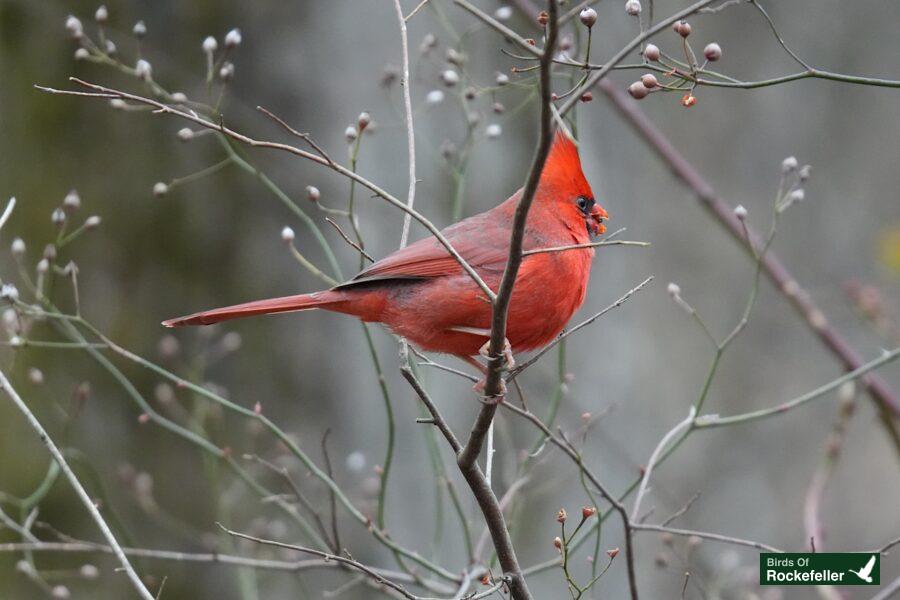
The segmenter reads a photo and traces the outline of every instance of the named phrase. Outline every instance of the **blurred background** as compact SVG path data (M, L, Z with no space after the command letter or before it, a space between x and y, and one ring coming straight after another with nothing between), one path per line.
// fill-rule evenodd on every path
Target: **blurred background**
M388 423L361 325L341 315L310 313L252 319L166 336L161 319L235 302L318 289L324 284L299 265L279 235L285 225L295 229L297 250L325 271L334 273L306 224L253 175L233 165L155 196L152 188L219 163L227 154L212 135L179 141L184 122L143 111L113 109L104 101L41 94L33 84L67 87L69 75L133 90L145 89L132 77L72 57L77 47L63 27L67 14L77 15L95 41L94 4L87 2L0 0L0 196L17 196L18 207L3 232L0 276L28 296L8 247L15 236L26 242L23 266L30 274L57 232L50 215L73 187L82 199L72 223L99 214L103 223L60 250L59 265L76 260L82 314L120 345L246 407L260 406L321 465L324 431L337 482L367 515L375 512ZM582 162L596 195L626 239L652 242L650 248L606 247L597 252L587 300L576 320L598 311L651 274L656 279L648 288L568 342L559 426L575 435L586 412L596 417L583 456L612 491L626 488L659 441L697 398L714 353L698 326L665 293L673 280L716 335L724 336L738 321L752 285L753 262L666 170L598 94L577 110ZM683 109L676 94L653 95L641 105L729 203L745 205L754 228L767 229L783 157L814 166L805 201L784 213L773 248L839 331L868 359L897 344L900 209L897 162L900 152L900 91L809 80L755 90L698 89L696 107ZM243 43L228 56L236 68L221 105L229 125L262 139L286 139L282 130L253 109L261 104L315 138L335 158L347 163L346 129L366 110L375 121L360 143L358 171L400 197L406 197L407 167L400 87L394 77L400 58L398 27L391 2L157 1L109 0L106 33L130 66L137 56L132 24L143 19L148 32L140 47L160 86L206 99L203 38L240 27ZM260 557L303 558L227 539L214 521L270 538L303 543L299 529L196 446L139 417L142 411L113 377L82 349L2 349L3 369L72 460L125 543L145 548L201 551L213 549ZM453 222L454 202L464 216L493 207L522 184L536 140L536 111L527 75L470 102L478 119L470 135L460 96L465 83L486 89L518 62L499 51L514 48L446 0L434 0L409 23L419 170L417 207L441 227ZM645 506L656 523L701 494L675 525L749 538L787 549L805 549L804 501L839 416L836 393L780 418L695 434L658 470ZM704 410L725 415L775 405L838 377L842 368L765 281L748 327L724 357ZM393 539L459 572L465 567L463 539L444 486L436 485L428 431L415 421L421 409L399 374L396 341L377 326L372 332L396 413L396 452L388 487L386 521ZM900 534L900 459L866 394L860 393L820 509L826 551L877 548ZM845 73L898 78L900 5L876 1L798 0L765 4L790 46L815 66ZM688 598L817 598L812 588L758 589L756 550L638 534L636 547L643 598L677 598L689 569ZM211 438L271 489L288 491L279 476L240 456L253 452L288 468L312 502L327 512L326 491L270 435L129 361L105 353L157 411ZM321 598L353 577L334 570L279 573L141 559L135 565L172 599ZM556 511L589 504L570 461L546 447L529 474L512 528L523 566L555 558ZM718 69L740 79L764 79L797 70L754 9L739 6L693 19L695 48L716 40L725 52ZM274 151L245 152L312 220L335 252L344 277L357 271L359 257L324 220L327 214L306 200L305 186L319 187L323 206L346 208L349 183L322 168ZM0 407L0 498L29 496L44 481L50 457L19 414L4 398ZM109 556L42 554L33 557L49 586L65 585L73 598L124 598L133 593ZM402 214L359 189L356 203L367 250L377 258L397 247ZM39 520L70 536L101 539L67 483L59 479L40 503ZM495 488L499 495L511 484L536 431L503 411L498 419ZM477 409L468 381L425 369L425 382L457 431L466 431ZM600 4L592 56L599 62L635 36L635 24L617 1ZM18 567L22 553L0 552L0 599L52 597ZM556 351L522 377L531 409L543 416L558 384ZM395 569L393 557L340 510L342 542L359 561ZM625 563L620 555L595 589L595 597L620 598L626 594ZM567 598L562 572L553 568L529 579L538 598ZM449 47L464 52L464 83L448 89L440 80ZM477 537L483 527L463 482L449 469ZM56 276L51 297L64 310L74 312L71 287ZM603 530L600 551L623 545L615 516ZM529 19L516 9L507 23L526 37L538 37ZM588 578L590 543L573 558L575 577ZM900 575L900 552L882 560L882 582ZM50 325L37 322L29 338L62 340ZM656 44L675 54L681 40L666 30ZM358 585L337 596L368 599L378 593ZM100 568L99 582L72 573L87 563ZM899 391L900 369L893 363L880 372ZM687 3L658 0L657 15L668 15ZM847 588L846 598L869 598L872 588ZM462 183L453 169L471 145ZM612 77L624 89L637 75L628 70ZM0 543L20 540L9 528L0 528ZM419 46L432 33L437 45L424 54ZM14 504L0 502L7 515L22 520ZM493 14L501 3L479 0L475 3Z

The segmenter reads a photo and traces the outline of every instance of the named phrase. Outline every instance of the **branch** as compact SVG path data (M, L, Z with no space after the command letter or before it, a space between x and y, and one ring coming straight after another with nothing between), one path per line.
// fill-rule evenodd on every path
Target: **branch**
M745 247L752 249L758 237L750 231L749 242L744 232L744 227L734 215L731 207L717 195L710 185L649 119L635 102L610 83L604 82L600 87L623 117L655 152L658 156L686 186L693 190L702 206L711 213L730 234ZM829 324L823 313L771 250L762 260L763 270L778 290L784 295L810 328L847 369L854 370L864 365L862 359L843 337ZM900 400L880 377L871 373L862 380L869 393L879 406L886 426L890 417L888 409L896 415L900 414Z
M503 403L504 407L529 421L542 431L546 439L563 451L569 458L575 462L579 469L620 516L623 524L625 543L625 551L630 593L632 600L638 600L632 534L632 522L629 517L628 512L622 501L614 496L591 470L586 466L580 453L565 439L553 433L547 425L543 423L541 419L526 409L520 408L510 403ZM538 568L529 569L528 572L535 572L542 569L543 565Z
M334 561L314 559L298 561L293 561L253 558L214 552L208 553L183 552L179 551L123 547L123 551L126 555L141 558L184 563L219 564L263 570L295 572L318 569L337 568L343 566ZM103 553L101 554L114 554L112 546L81 541L54 542L38 541L0 544L0 553L13 552ZM416 580L411 574L381 569L372 569L386 578L413 584ZM434 582L429 582L429 587L437 587L437 591L450 591L449 586L435 586Z
M496 401L486 403L478 414L467 443L458 454L457 462L480 507L490 532L501 567L509 580L510 595L516 600L531 600L532 596L527 586L512 543L502 510L490 486L476 461L492 423L499 403L502 399L503 369L506 363L503 353L507 343L506 336L508 309L522 257L525 225L552 142L552 62L558 35L558 9L556 0L549 0L546 41L540 62L540 126L538 143L528 176L514 215L510 240L509 255L496 297L492 298L492 318L485 388L485 396Z
M428 219L377 185L348 168L320 156L288 144L254 139L227 127L223 124L217 124L193 112L187 112L152 99L122 91L94 84L73 77L69 80L95 91L93 92L78 92L70 90L62 90L36 85L37 89L48 93L103 98L113 97L138 103L156 108L154 114L170 114L192 122L205 128L216 131L230 138L250 146L280 150L323 165L371 190L374 194L408 214L425 227L460 265L492 302L496 295L479 275L457 251L435 225Z
M753 541L714 533L665 527L660 525L633 523L632 528L637 531L648 531L668 533L674 535L690 537L695 537L737 545L745 546L755 548L766 552L779 553L783 553L784 551L769 545Z
M417 596L409 592L401 585L386 578L375 569L350 558L296 545L260 538L228 529L220 523L216 523L222 530L229 535L254 542L259 544L292 550L303 553L317 556L327 561L333 561L360 571L372 578L379 583L397 591L400 595L411 600L418 600Z
M629 298L642 289L653 280L652 275L627 292L612 304L575 326L567 330L529 359L520 365L513 369L507 377L507 383L513 380L520 374L536 362L554 347L567 337L592 323L607 313L625 303Z
M55 460L74 489L79 498L84 505L99 528L135 589L143 600L154 600L154 598L137 574L94 502L89 496L60 451L38 420L12 386L4 373L0 370L0 385L27 420L32 429L36 432Z
M673 23L687 17L716 0L701 0L688 7L662 20L657 24L642 32L622 48L600 69L592 73L578 91L568 97L559 108L559 114L564 115L578 103L583 93L589 90L605 78L608 73L646 40L667 28Z
M566 251L607 246L620 245L626 246L649 247L651 243L647 242L622 240L604 240L604 241L543 248L524 251L522 256L525 256L542 253L549 253Z
M403 14L400 0L393 0L398 18L401 36L402 58L402 74L400 84L403 90L404 108L404 113L406 125L409 179L407 198L407 207L411 210L414 205L416 186L415 140L412 104L411 100L408 38L406 20ZM401 249L407 245L411 218L411 214L407 213L404 218L400 244ZM424 1L410 13L410 18L424 5Z
M731 416L723 417L716 415L705 415L697 418L694 424L695 428L699 429L719 427L750 422L786 413L823 395L838 388L845 383L863 377L872 370L896 360L900 355L900 347L891 351L885 352L878 358L862 365L858 368L834 380L798 397L774 407Z

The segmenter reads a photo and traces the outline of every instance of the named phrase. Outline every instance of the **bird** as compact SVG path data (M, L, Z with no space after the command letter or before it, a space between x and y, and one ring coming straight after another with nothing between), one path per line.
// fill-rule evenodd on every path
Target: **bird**
M871 574L876 562L876 555L873 554L870 558L867 563L864 567L857 571L849 568L849 572L853 573L859 577L862 580L868 583L872 583L873 579Z
M164 321L164 327L205 325L256 315L319 309L352 315L366 322L379 322L423 351L454 355L485 373L485 368L475 357L485 355L491 327L492 305L484 292L434 235L411 244L370 265L348 281L323 291L261 300L214 309ZM506 337L507 355L541 348L556 338L585 299L594 251L592 247L533 253L529 251L585 244L604 232L609 213L598 203L583 172L576 142L561 128L555 132L526 220L523 242L523 256L509 303ZM515 211L524 191L520 189L505 201L489 210L460 221L442 230L443 236L492 290L498 290L508 258Z

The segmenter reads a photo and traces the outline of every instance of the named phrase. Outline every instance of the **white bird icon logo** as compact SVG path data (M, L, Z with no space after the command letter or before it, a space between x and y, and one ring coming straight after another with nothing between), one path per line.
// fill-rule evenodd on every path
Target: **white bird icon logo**
M876 555L872 555L871 557L863 568L857 571L849 568L849 572L853 573L861 579L867 583L871 583L873 580L871 573L875 565L876 559Z

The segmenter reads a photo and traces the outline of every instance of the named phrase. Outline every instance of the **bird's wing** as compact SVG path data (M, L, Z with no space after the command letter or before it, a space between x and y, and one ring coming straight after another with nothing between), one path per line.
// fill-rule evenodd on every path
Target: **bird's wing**
M867 578L871 572L874 567L876 560L876 556L873 554L867 563L865 567L861 570L861 574L864 574Z
M374 263L339 288L344 288L375 281L395 279L425 279L457 274L463 272L459 263L433 236L414 243ZM502 244L508 243L508 233L487 232L484 222L477 218L461 222L444 231L445 236L457 252L474 268L482 270L493 270L502 271L508 257L507 251Z

